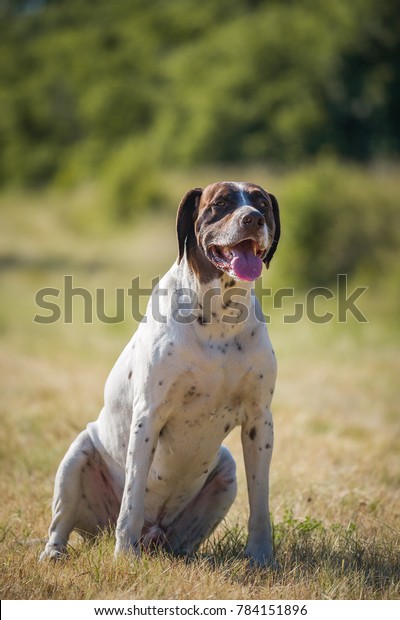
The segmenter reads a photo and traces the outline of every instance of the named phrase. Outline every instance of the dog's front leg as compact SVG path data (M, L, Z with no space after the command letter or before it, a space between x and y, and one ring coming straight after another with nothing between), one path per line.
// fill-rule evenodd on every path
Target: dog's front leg
M144 523L144 502L147 478L153 458L161 427L156 423L157 415L153 412L133 415L125 469L125 483L121 506L116 528L116 555L127 551L139 553L139 545Z
M248 491L250 512L248 527L248 539L245 554L257 566L274 565L271 528L269 510L269 471L272 454L273 442L273 429L271 412L269 410L255 419L248 419L242 426L242 442Z

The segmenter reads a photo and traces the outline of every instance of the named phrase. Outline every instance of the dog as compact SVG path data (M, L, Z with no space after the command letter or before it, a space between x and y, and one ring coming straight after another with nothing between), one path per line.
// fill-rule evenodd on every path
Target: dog
M249 500L248 538L245 555L253 565L264 566L274 564L269 508L269 471L273 445L273 425L270 407L276 379L276 361L258 301L254 294L254 282L260 275L264 264L268 267L277 247L280 235L279 207L276 198L261 187L250 183L218 182L201 189L192 189L182 198L177 215L178 259L153 290L145 317L113 368L106 383L104 406L96 422L90 423L71 445L60 465L56 475L49 538L40 558L60 559L66 552L69 535L74 528L84 537L92 537L108 527L116 530L115 554L129 553L138 554L157 545L177 555L193 553L223 519L235 499L237 489L235 461L222 442L235 426L240 425Z

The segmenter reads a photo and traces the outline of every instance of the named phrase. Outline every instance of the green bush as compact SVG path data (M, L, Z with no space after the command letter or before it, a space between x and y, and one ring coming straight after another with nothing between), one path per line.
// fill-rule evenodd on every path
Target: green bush
M150 152L138 141L127 141L124 146L120 147L112 156L105 167L101 180L103 199L103 206L109 218L117 222L123 222L139 216L149 209L157 209L164 205L167 201L165 186L163 182L163 174L154 161Z
M329 159L320 159L314 164L284 178L279 193L281 206L283 235L280 250L280 261L283 268L295 282L307 286L321 286L333 284L338 274L345 273L350 276L358 274L376 277L381 271L398 268L400 240L398 221L400 182L398 175L388 172L341 164Z

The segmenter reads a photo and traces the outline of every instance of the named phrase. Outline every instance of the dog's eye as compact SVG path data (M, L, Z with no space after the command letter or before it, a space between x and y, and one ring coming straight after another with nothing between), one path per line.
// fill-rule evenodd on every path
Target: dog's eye
M214 202L214 206L222 207L226 205L226 201L224 199L220 199Z
M259 209L266 213L272 209L272 208L271 204L267 201L265 200L261 200L258 206Z

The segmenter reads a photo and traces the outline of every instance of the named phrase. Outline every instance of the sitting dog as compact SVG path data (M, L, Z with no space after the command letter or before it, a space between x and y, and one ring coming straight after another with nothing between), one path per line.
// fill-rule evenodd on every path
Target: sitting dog
M275 197L255 184L222 182L189 191L180 202L177 217L178 259L152 292L145 317L113 368L105 386L105 403L96 422L90 423L71 445L60 465L56 477L49 538L41 557L57 559L65 553L68 539L73 528L90 538L109 526L116 529L116 554L135 553L158 544L174 554L190 554L208 536L227 513L235 497L237 488L234 459L222 442L235 426L240 425L250 509L246 555L253 564L262 566L274 563L269 510L269 470L273 444L273 428L270 408L276 377L276 361L259 304L254 294L254 281L260 276L263 264L268 266L277 246L280 234L279 208Z

